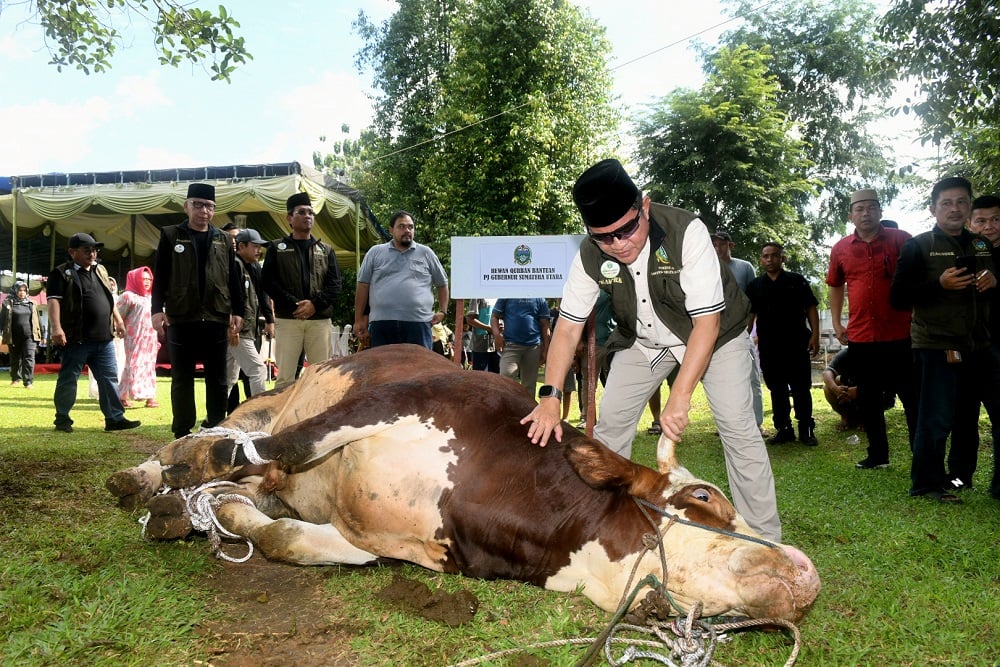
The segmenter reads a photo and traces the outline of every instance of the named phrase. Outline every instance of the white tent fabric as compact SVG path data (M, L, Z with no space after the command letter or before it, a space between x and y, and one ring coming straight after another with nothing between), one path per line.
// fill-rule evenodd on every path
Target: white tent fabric
M265 239L272 240L288 235L285 200L296 192L307 192L317 213L313 235L335 247L342 268L356 267L365 250L381 240L378 233L362 212L360 202L326 186L323 174L290 162L294 173L266 177L178 180L155 182L96 183L83 185L46 185L35 187L15 187L12 194L0 196L0 223L16 238L33 238L40 233L51 239L53 260L62 262L68 238L76 232L87 232L105 244L105 255L131 258L131 265L149 264L160 236L160 228L184 220L183 207L189 182L207 182L215 185L217 210L212 224L221 227L231 220L258 230Z

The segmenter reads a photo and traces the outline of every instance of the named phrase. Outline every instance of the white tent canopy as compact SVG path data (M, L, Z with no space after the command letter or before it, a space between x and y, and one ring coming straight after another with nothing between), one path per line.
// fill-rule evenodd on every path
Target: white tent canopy
M297 163L146 171L12 177L12 194L0 196L0 224L11 237L9 264L0 268L44 274L64 258L69 236L84 231L104 243L103 261L126 261L130 267L151 263L162 227L184 221L183 205L190 182L207 182L215 186L217 210L212 223L220 228L232 220L242 227L256 228L267 241L288 235L285 201L296 192L307 192L317 213L313 235L334 246L341 267L356 267L365 251L380 240L379 233L367 216L367 207L357 192ZM19 260L16 251L18 241L40 237L48 240L49 259L43 263L39 258Z

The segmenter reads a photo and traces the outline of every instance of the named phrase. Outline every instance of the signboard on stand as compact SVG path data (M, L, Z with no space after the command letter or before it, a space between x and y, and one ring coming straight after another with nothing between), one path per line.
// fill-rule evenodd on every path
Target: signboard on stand
M456 237L451 238L452 275L449 287L452 299L487 298L560 298L570 266L585 235L562 235L556 236Z

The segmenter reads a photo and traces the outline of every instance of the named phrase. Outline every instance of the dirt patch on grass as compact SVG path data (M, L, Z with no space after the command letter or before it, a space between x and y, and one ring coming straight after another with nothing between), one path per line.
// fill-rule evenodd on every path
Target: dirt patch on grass
M361 630L331 616L329 610L341 607L324 589L324 581L330 574L326 568L297 567L269 561L256 554L248 562L236 564L221 561L216 571L206 582L206 587L214 592L220 606L228 610L224 619L206 624L199 630L212 651L211 665L218 667L284 666L293 667L352 667L360 664L350 646L350 640Z

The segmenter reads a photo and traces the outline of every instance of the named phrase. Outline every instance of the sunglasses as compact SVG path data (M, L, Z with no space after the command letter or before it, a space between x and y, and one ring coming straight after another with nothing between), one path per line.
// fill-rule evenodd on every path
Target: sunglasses
M601 244L608 245L613 244L615 240L622 240L627 239L634 235L639 227L639 223L642 212L640 207L636 216L631 221L611 232L603 233L594 233L588 232L590 237L596 242Z

